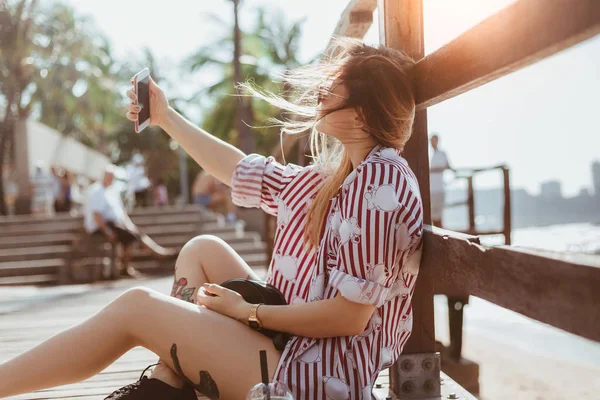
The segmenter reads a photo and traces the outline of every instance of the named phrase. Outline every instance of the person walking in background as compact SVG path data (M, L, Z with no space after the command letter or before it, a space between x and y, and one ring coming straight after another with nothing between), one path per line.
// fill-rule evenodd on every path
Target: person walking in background
M46 170L44 163L40 161L37 164L33 175L31 178L31 189L32 193L31 212L35 215L39 215L52 216L54 213L54 195L57 190L58 183L50 172Z
M159 178L153 190L153 202L154 206L167 206L169 203L168 195L168 191L163 179Z
M216 178L204 171L201 171L197 176L193 184L192 191L194 204L204 207L213 211L223 213L226 217L227 221L234 222L236 219L235 206L231 199L231 195L227 187L223 185Z
M90 186L84 206L84 226L87 232L92 235L102 235L113 244L119 244L123 247L120 270L122 276L136 277L140 274L129 265L133 246L136 242L140 242L153 253L156 258L163 258L174 255L174 250L164 248L155 243L150 237L141 233L139 229L131 220L127 214L121 196L117 190L110 190L115 178L115 166L110 165L106 169L102 180L97 182Z
M53 169L56 181L55 186L55 195L54 206L55 212L69 212L71 209L72 200L71 202L71 180L68 171L60 168Z
M430 182L431 204L431 217L433 226L443 227L442 222L443 213L445 201L445 189L443 176L444 170L453 170L450 166L448 158L445 152L439 148L439 135L435 133L431 136L430 141L433 151L430 163Z
M141 154L137 153L133 155L131 166L130 164L127 169L127 174L130 187L132 188L135 195L135 205L138 207L147 207L149 204L149 199L151 183L146 174L144 163L144 158Z

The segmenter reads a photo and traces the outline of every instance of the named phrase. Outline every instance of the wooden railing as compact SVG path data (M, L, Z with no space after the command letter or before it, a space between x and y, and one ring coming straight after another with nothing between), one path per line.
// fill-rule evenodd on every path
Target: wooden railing
M462 232L467 234L480 236L487 235L503 235L505 240L505 245L511 245L511 232L512 228L511 213L511 200L510 173L509 169L504 165L500 165L492 167L471 169L460 169L456 171L455 180L465 180L467 183L467 196L466 200L445 204L445 208L451 208L461 206L467 206L468 214L468 229ZM501 171L503 179L503 185L502 189L503 195L503 209L502 228L499 230L488 230L484 231L477 229L474 179L476 175L485 172L495 171L496 170Z
M422 0L351 0L333 34L343 36L362 37L369 28L373 9L379 8L380 42L389 47L403 50L418 61L413 72L418 109L412 136L406 148L407 159L418 179L422 192L425 222L430 224L429 201L429 172L427 146L427 108L527 66L594 36L600 33L600 0L520 0L488 18L430 55L424 58ZM435 339L433 317L433 294L450 291L475 295L506 308L591 340L600 341L600 289L600 267L597 257L517 249L506 247L484 248L474 238L458 233L428 229L424 236L424 251L419 278L413 299L414 321L413 334L405 349L407 353L435 353ZM411 377L403 373L402 367L396 365L390 375L393 390L403 398L416 398L423 394L406 383Z
M594 36L600 33L600 2L596 0L520 0L493 15L430 55L418 61L415 71L418 109L425 109L541 60ZM415 3L418 1L408 0L407 3Z

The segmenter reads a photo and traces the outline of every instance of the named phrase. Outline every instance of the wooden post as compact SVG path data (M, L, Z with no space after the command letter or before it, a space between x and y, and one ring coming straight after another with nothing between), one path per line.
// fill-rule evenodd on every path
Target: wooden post
M467 179L468 185L468 198L467 202L468 206L469 222L469 234L473 235L477 234L475 219L475 197L474 192L473 181L474 175L470 175Z
M440 393L439 372L439 357L435 355L436 350L434 324L434 308L433 303L434 289L431 271L421 267L413 299L413 330L410 338L404 349L409 358L402 360L390 369L391 390L404 398L416 398L423 394L435 395ZM423 22L422 0L378 0L380 43L388 47L404 51L416 61L424 57ZM423 204L423 216L425 224L431 224L428 146L427 110L421 110L416 115L411 138L405 147L404 155L415 174L419 182ZM432 367L420 371L420 362L410 359L413 355L423 356L423 366L427 361ZM417 379L413 379L416 373Z
M504 185L504 227L505 245L511 245L511 233L512 229L511 212L511 200L510 177L509 170L506 166L502 168L503 173Z
M416 61L424 56L422 0L379 0L380 34L380 42L386 46L404 51ZM420 271L416 289L413 300L414 325L411 337L404 351L412 353L435 352L435 342L433 312L433 284L431 280L431 274L426 269ZM425 224L431 224L429 177L427 110L416 113L412 136L406 146L404 155L419 181L422 198Z

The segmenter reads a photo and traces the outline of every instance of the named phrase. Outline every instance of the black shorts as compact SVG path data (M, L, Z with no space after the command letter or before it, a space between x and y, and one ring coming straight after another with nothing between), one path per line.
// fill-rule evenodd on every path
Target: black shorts
M115 234L117 242L122 244L125 246L137 241L140 239L139 234L116 226L113 222L107 222L106 224L108 228L110 228ZM93 233L93 235L101 235L106 237L105 232L98 230Z

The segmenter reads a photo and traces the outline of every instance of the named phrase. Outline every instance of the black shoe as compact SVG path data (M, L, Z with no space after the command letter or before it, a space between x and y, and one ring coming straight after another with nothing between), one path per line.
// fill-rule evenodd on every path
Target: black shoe
M189 390L193 388L185 387L180 389L173 387L162 381L144 376L147 370L154 365L151 365L145 369L137 382L125 386L117 390L104 399L107 400L120 400L124 399L131 400L150 400L154 399L161 400L197 400L195 392L190 396Z
M195 390L189 385L184 383L184 387L180 390L180 400L198 400L198 397Z

